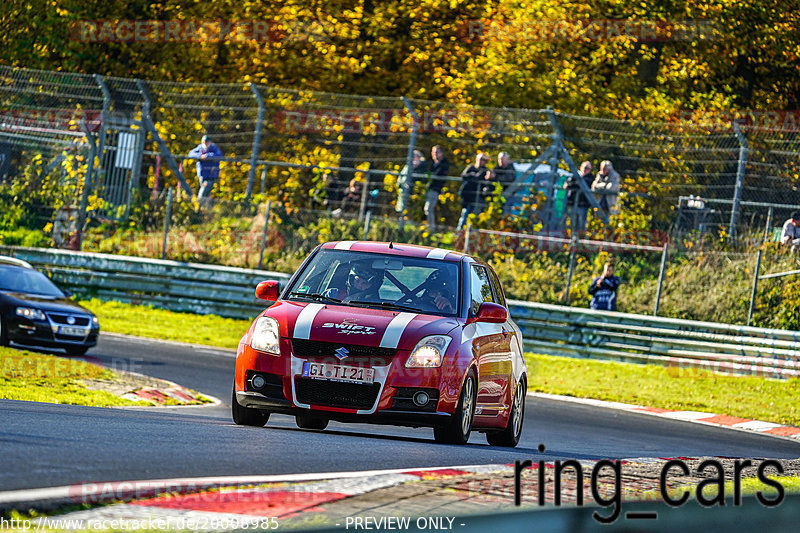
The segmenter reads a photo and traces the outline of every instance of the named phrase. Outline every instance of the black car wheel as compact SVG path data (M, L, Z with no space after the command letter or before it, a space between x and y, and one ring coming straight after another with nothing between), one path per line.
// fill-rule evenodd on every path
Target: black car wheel
M269 413L256 409L243 407L237 401L235 387L232 393L232 416L235 424L248 426L263 427L268 421L269 417Z
M474 415L476 392L476 379L471 372L465 380L463 384L456 411L452 414L444 426L434 428L434 435L436 442L454 444L466 444L469 438Z
M329 420L325 418L315 416L307 415L296 415L296 425L300 428L304 429L317 430L323 430L327 427Z
M0 315L0 346L8 346L8 338L4 320Z
M524 377L520 379L517 385L512 404L512 408L506 428L499 432L491 433L486 433L487 443L493 446L514 447L517 445L520 439L522 430L524 415L526 391L526 383Z

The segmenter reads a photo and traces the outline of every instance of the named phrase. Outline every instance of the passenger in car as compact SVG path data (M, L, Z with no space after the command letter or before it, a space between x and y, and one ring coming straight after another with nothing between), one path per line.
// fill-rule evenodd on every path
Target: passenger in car
M421 301L423 308L448 313L455 313L454 292L445 272L441 270L437 270L430 274L424 285L425 291L421 296Z

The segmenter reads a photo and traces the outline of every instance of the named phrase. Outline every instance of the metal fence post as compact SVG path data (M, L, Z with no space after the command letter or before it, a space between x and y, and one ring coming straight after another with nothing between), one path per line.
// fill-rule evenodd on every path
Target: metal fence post
M559 158L561 150L553 152L552 157L548 162L551 168L551 178L548 183L546 193L547 203L547 207L545 215L545 228L549 230L555 229L555 186L558 179L558 168ZM546 112L548 118L553 129L553 144L563 148L563 142L564 136L562 127L558 120L552 107L548 106Z
M265 164L261 174L260 190L259 191L260 193L264 193L266 189L266 182L269 165Z
M366 212L364 227L364 240L368 240L369 231L370 229L371 215L372 211L370 210Z
M271 200L267 200L265 211L265 222L264 227L262 233L260 253L259 258L258 265L258 269L262 269L263 259L265 248L270 215L271 209Z
M367 170L365 178L365 182L363 186L362 191L358 218L359 222L363 220L366 208L367 198L369 186L371 171Z
M402 96L402 100L405 106L412 118L412 123L407 153L406 166L407 171L406 180L410 180L410 185L413 191L413 186L415 178L413 171L413 153L416 148L416 144L419 125L419 116L414 107L412 102L406 96ZM401 231L404 229L405 221L405 211L409 207L404 205L405 209L400 215L399 223ZM404 194L401 190L399 194Z
M191 197L195 194L186 180L175 159L155 126L149 111L151 99L148 89L142 80L137 79L136 84L145 102L142 112L142 122L147 131L149 131L158 145L162 155L166 160L170 168L176 176L180 184L183 188Z
M774 210L773 206L770 206L768 212L767 220L765 226L763 242L767 242L770 237L770 230L772 222L773 214L773 210Z
M747 326L750 326L754 309L754 305L756 297L757 291L758 280L759 276L762 257L763 250L759 249L757 257L756 269L754 275L750 302L747 321Z
M88 200L90 190L92 186L92 178L94 171L94 162L96 154L96 142L93 135L83 120L81 124L89 144L89 151L86 172L84 177L84 181L81 193L81 200L79 208L77 225L79 250L82 250L83 236L84 226L87 218Z
M577 248L577 236L573 235L571 239L570 248L570 254L568 272L565 291L564 302L565 305L569 305L571 281L573 276L575 259Z
M736 225L738 221L745 169L748 153L748 143L746 137L741 130L738 123L736 121L732 122L733 129L740 147L736 181L729 230L729 240L734 243L736 235Z
M663 249L660 267L659 280L658 279L657 291L654 308L653 315L658 317L658 313L660 305L660 300L662 292L663 282L668 256L668 243L665 243Z
M265 104L258 88L255 84L250 83L249 86L259 106L257 118L251 158L251 162L245 197L245 203L249 203L252 193L254 187L256 167L258 160L262 135L263 123L265 112Z
M465 236L464 249L464 253L467 254L469 253L470 242L471 226L468 222L465 227Z
M168 242L168 234L170 226L170 222L172 206L173 198L173 191L171 186L168 189L167 205L164 225L164 229L162 249L162 260L166 259Z

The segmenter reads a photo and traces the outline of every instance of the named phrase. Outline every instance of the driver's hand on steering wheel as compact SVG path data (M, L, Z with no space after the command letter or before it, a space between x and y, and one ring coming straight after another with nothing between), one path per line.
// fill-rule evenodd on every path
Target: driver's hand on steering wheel
M449 299L440 292L435 292L431 294L434 304L439 311L450 312L454 312L454 309Z

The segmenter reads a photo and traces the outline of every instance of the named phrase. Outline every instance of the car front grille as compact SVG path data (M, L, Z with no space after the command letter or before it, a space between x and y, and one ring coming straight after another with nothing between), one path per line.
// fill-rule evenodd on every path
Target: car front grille
M91 318L89 316L64 313L47 312L47 315L50 319L53 322L60 325L89 326ZM74 322L70 325L68 318L70 316L74 318Z
M396 349L359 345L297 339L293 339L292 343L294 356L308 360L332 362L357 366L387 366L396 354ZM337 351L342 348L347 349L347 356L341 359L337 355Z
M371 409L374 405L380 390L380 383L366 384L348 383L324 380L294 377L296 398L300 403L323 406L359 409Z

